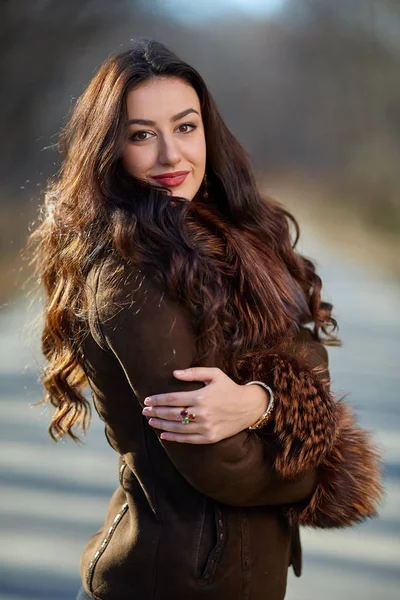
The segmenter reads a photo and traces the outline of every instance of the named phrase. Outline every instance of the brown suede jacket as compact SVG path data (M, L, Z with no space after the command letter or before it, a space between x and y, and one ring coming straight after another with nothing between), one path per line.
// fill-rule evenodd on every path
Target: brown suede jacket
M110 258L91 270L86 282L90 311L90 331L83 344L84 364L96 409L105 424L107 440L119 455L119 486L112 497L102 529L91 537L81 558L81 574L85 590L97 600L282 600L285 595L288 566L292 564L297 577L301 571L300 524L315 527L344 527L375 515L381 492L378 454L367 432L356 426L349 406L335 399L329 390L326 349L303 327L296 338L296 352L268 352L262 364L242 367L242 382L252 379L264 380L273 388L276 399L273 420L262 430L241 432L217 443L205 445L182 444L160 440L160 431L150 427L141 412L145 397L153 394L200 389L203 383L178 381L171 372L193 366L195 340L186 311L139 270L121 260ZM123 269L122 283L111 294L109 281ZM215 355L202 362L202 366L221 367L221 358Z

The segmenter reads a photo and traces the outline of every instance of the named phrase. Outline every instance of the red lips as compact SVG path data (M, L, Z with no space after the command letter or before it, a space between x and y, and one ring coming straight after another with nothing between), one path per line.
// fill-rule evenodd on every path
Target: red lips
M153 180L154 179L166 187L175 187L182 184L185 180L190 171L179 171L171 173L166 173L156 176L152 176Z
M160 175L156 176L151 176L154 178L152 179L168 178L186 175L187 173L188 175L189 171L179 171L177 172L172 172L164 173Z

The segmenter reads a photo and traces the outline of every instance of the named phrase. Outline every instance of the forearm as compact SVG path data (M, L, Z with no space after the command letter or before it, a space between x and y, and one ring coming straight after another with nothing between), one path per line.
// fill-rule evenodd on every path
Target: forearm
M271 397L266 389L259 385L247 385L244 390L246 399L245 404L245 412L241 419L242 426L241 429L246 430L259 420L259 418L264 414L270 403Z
M191 445L187 452L182 452L182 445L164 441L164 447L170 458L183 476L192 486L204 494L226 504L237 506L268 506L298 503L310 497L314 491L317 483L315 469L292 480L283 480L272 466L276 451L273 442L267 442L254 433L244 431L215 444L197 446Z

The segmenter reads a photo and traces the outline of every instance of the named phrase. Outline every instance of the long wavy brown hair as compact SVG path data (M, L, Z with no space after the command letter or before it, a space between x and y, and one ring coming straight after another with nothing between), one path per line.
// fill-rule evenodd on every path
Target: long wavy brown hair
M198 360L216 346L225 357L226 371L233 377L239 377L236 366L239 360L253 360L262 350L279 344L299 324L311 323L318 338L323 332L325 344L338 343L333 333L336 327L329 304L321 302L321 282L312 262L294 251L300 231L296 220L282 206L259 193L246 152L226 126L202 78L196 70L157 41L140 39L129 48L110 57L101 67L77 102L59 141L62 163L59 174L48 182L40 224L27 240L36 274L45 291L45 318L42 336L42 349L47 362L42 374L42 382L47 393L42 402L49 400L56 408L48 431L54 440L66 434L78 441L72 426L80 424L85 432L90 420L90 405L83 394L87 381L83 368L82 341L88 333L88 309L84 283L91 268L112 253L152 273L153 279L189 309L198 342ZM136 179L124 171L120 158L127 134L126 94L132 89L153 77L177 77L194 87L200 101L207 145L207 196L202 187L192 201L171 196L168 191Z

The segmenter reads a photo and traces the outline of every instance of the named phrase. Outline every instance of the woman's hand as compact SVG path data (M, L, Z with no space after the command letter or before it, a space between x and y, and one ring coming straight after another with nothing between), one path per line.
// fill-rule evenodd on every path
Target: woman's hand
M201 381L206 383L205 387L195 391L158 394L145 399L145 407L142 412L147 417L151 417L149 423L152 427L164 430L160 439L184 443L203 444L215 443L221 440L232 436L252 425L263 414L269 402L269 395L261 386L255 385L246 386L237 384L231 379L219 368L199 367L194 367L181 371L173 371L174 376L187 381ZM181 422L181 417L180 413L185 407L189 413L195 414L195 419L186 424Z

